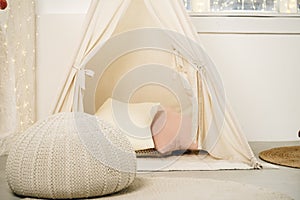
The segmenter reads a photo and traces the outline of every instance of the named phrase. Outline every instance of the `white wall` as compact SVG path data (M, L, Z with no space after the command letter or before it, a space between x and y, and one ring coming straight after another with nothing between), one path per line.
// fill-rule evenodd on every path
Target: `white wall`
M285 17L226 17L194 17L193 21L196 26L203 45L210 56L214 61L220 72L230 102L249 140L253 141L260 140L297 140L297 133L300 128L300 65L299 61L300 45L300 17Z
M250 141L260 141L264 140L271 141L297 140L297 133L300 128L300 68L299 64L300 40L300 17L231 17L193 16L193 20L204 47L217 66L222 77L229 100L247 136ZM38 118L42 118L48 115L54 99L67 72L64 67L70 65L70 61L74 54L80 34L80 30L89 1L83 0L38 0L37 11L39 15L38 20L38 56L37 60L38 66Z

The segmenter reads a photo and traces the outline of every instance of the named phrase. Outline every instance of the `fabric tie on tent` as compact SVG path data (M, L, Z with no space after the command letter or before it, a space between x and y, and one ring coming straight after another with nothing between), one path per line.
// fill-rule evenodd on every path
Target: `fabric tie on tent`
M94 72L94 71L83 68L78 68L80 67L73 66L73 69L74 67L77 71L78 69L78 80L76 84L78 85L80 89L85 90L86 88L85 84L86 80L86 76L92 77L93 78L95 73Z
M75 97L74 99L73 110L77 110L80 112L84 112L83 103L82 98L83 100L84 91L86 88L86 84L85 86L86 80L86 76L93 77L95 73L94 72L94 71L86 69L83 67L78 67L75 65L73 65L73 68L77 70L77 79L75 85ZM77 95L80 98L76 98Z

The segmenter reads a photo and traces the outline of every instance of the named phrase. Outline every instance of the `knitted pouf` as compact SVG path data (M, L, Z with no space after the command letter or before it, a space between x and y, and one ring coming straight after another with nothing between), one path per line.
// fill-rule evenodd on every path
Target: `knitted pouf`
M6 171L8 183L13 192L19 195L32 197L58 199L82 198L100 196L116 192L125 188L133 182L136 172L136 159L134 151L126 136L97 117L83 113L60 113L49 117L49 118L43 121L38 122L22 134L17 140L10 152L7 160Z

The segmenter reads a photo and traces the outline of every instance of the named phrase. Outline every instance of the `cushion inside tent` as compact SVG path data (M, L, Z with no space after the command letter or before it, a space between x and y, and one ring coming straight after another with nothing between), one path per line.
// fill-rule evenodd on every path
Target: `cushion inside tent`
M196 93L192 94L192 83L187 77L184 72L179 72L177 68L176 59L173 53L156 50L138 50L121 56L109 65L103 68L99 67L92 69L97 74L93 79L97 80L97 83L87 87L85 95L85 111L89 111L92 115L110 98L112 98L122 102L133 103L143 103L147 102L160 103L161 106L172 110L177 113L181 113L182 117L192 119L194 112L193 111L193 98L196 98ZM197 129L188 131L191 132L186 135L194 135L194 139L191 140L191 144L196 138ZM97 62L97 55L91 61ZM185 61L184 61L183 62L186 66L190 65ZM188 122L192 128L192 120ZM96 67L100 65L92 65ZM97 72L101 70L101 74ZM90 96L90 100L86 98ZM193 125L196 127L197 123Z

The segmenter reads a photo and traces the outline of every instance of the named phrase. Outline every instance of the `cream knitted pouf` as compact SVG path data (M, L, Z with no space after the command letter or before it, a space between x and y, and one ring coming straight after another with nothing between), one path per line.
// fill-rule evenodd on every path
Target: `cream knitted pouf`
M131 184L135 178L136 170L136 159L135 154L127 138L119 131L107 124L97 117L83 113L60 113L49 117L49 118L43 121L38 122L26 131L20 136L11 150L7 160L6 171L8 183L13 192L19 195L41 198L62 199L94 197L113 193L122 190Z

